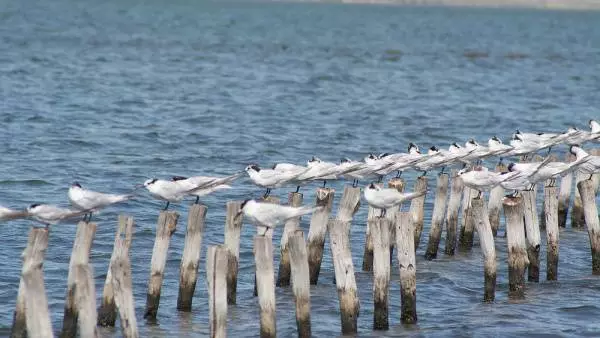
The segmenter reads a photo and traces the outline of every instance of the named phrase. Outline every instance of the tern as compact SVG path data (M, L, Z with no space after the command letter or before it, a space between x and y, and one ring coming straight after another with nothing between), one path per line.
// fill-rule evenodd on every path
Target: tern
M182 184L177 180L166 180L154 178L146 180L142 185L147 189L151 195L157 199L162 200L167 202L165 208L162 210L167 210L171 202L179 202L184 199L187 195L191 194L194 190L199 189L198 186L190 188L189 184Z
M483 191L489 190L493 188L503 182L517 175L517 173L513 173L512 175L503 175L499 173L488 171L487 168L478 166L471 170L465 168L459 171L457 175L462 178L464 185L468 187L479 191L478 197L480 197Z
M502 164L503 159L501 155L503 155L513 150L514 149L512 146L504 144L503 143L498 137L494 136L488 140L489 157L490 156L500 156L499 161L499 165Z
M72 206L77 210L82 211L87 210L89 215L87 221L90 222L93 213L110 205L129 200L134 196L132 195L121 195L101 193L85 189L77 182L74 182L70 187L68 191L68 198ZM86 221L86 215L84 215L84 221Z
M241 209L237 213L236 218L243 214L245 219L250 220L248 221L256 226L267 228L263 234L264 236L268 230L273 228L289 219L311 213L321 208L309 206L297 207L286 206L265 202L258 202L254 200L245 200L241 205Z
M43 224L45 224L47 229L49 225L54 225L60 222L84 215L90 212L90 210L76 210L65 208L61 208L57 206L53 205L43 204L31 204L27 209L27 216Z
M377 187L375 184L371 183L364 191L364 196L370 206L381 209L381 217L386 216L387 209L400 204L406 201L425 195L426 190L409 193L402 193L397 190L398 189Z
M585 174L589 174L591 179L593 174L600 172L600 156L588 154L585 150L578 146L571 146L569 151L577 157L577 158L581 158L586 159L579 165L579 170Z
M172 181L176 182L184 189L188 190L187 195L194 196L196 197L195 204L198 204L200 198L218 190L227 189L231 188L230 184L242 175L240 172L235 174L223 177L197 176L190 177L176 176L172 176Z
M269 196L272 188L277 188L294 181L298 177L308 170L304 171L294 171L290 172L284 171L279 171L272 169L261 169L257 164L251 164L246 167L245 170L253 183L256 185L267 189L264 195L265 198Z
M522 172L524 176L526 176L529 181L534 184L551 178L550 186L554 186L556 177L572 171L584 162L588 160L587 156L578 156L577 160L569 163L561 162L550 162L549 159L539 163L511 163L508 168L509 172L518 171Z

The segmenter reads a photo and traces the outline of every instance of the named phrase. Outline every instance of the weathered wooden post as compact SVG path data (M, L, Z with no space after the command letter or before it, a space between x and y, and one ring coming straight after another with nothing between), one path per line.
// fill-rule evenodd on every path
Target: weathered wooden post
M447 214L446 215L446 227L447 229L445 245L445 254L453 256L457 245L457 231L459 210L461 205L461 200L464 188L464 184L461 177L457 176L457 170L452 170L451 177L452 177L451 188L451 193L449 198Z
M398 211L401 211L403 204L392 207L387 210L386 217L391 221L390 232L390 265L393 260L393 250L396 245L395 236L396 227L394 226L396 222L396 216ZM402 178L396 177L398 178L393 178L389 180L388 184L388 188L393 188L400 192L404 192L405 182Z
M410 209L411 219L414 224L415 229L414 238L415 243L414 248L417 249L419 245L424 223L424 206L426 195L415 198L411 200ZM420 176L415 183L414 190L416 192L423 191L427 189L428 184L426 176Z
M405 324L413 324L417 322L416 301L416 263L414 243L414 224L410 218L410 213L404 212L398 212L396 219L396 231L397 257L399 264L401 291L401 322Z
M496 256L494 238L490 222L484 204L483 199L479 198L473 198L471 204L471 213L473 217L473 222L479 236L481 249L484 261L484 302L493 302L495 299L495 290L497 270Z
M161 211L158 220L156 231L156 236L153 249L153 253L151 261L151 267L150 278L148 284L146 307L144 317L152 321L156 320L157 313L160 301L160 296L166 263L167 259L167 255L171 237L176 230L176 226L179 216L178 212L170 211Z
M388 297L390 273L390 236L389 238L391 223L390 219L386 218L377 217L374 219L370 220L374 249L374 280L373 284L374 310L374 317L373 330L385 330L389 329L388 314Z
M499 229L500 221L500 215L502 207L502 200L504 196L505 191L502 186L499 185L491 189L489 197L488 208L489 217L493 235L495 238ZM507 167L503 164L497 164L495 171L498 172L507 172Z
M263 338L276 337L276 315L275 288L273 260L273 249L272 238L267 236L261 236L257 235L254 239L254 250L256 270L256 283L260 309L260 336Z
M526 233L528 258L529 262L528 275L528 281L539 282L539 265L540 241L541 243L540 234L540 229L538 221L538 215L536 209L536 193L535 189L530 191L522 191L521 193L523 198L524 212L524 218Z
M276 284L279 287L285 287L290 285L291 271L289 252L288 244L289 236L295 232L298 228L300 223L300 217L286 220L281 238L280 249L280 262L278 272L278 278ZM295 192L290 192L288 196L288 205L296 207L300 207L303 202L303 194Z
M137 325L137 320L135 314L135 305L133 295L131 272L131 266L129 256L129 248L126 240L124 241L119 238L115 242L115 246L111 260L110 266L112 275L112 281L115 304L119 312L121 330L124 338L135 338L139 337Z
M594 181L587 179L579 182L577 186L581 196L583 211L588 230L592 259L592 274L596 275L600 275L600 223L598 213L598 209L596 203Z
M547 249L547 280L557 280L558 270L559 246L558 210L558 201L557 188L555 187L546 185L544 189L544 202L546 225Z
M563 176L560 182L560 187L558 201L558 221L560 227L566 227L566 223L568 211L569 207L572 188L573 178L573 172L569 172ZM565 158L565 162L573 162L574 158L573 154L567 153Z
M67 281L67 292L66 296L64 314L62 331L60 337L75 337L77 334L77 328L78 312L77 305L75 301L75 294L76 282L75 267L80 264L84 265L89 263L89 256L96 230L96 223L80 222L77 225L77 230L69 265L69 271Z
M261 236L266 237L271 241L271 247L272 245L272 241L274 229L272 228L266 228L261 226L257 226L256 228L257 234ZM264 202L276 204L280 204L280 201L278 197L273 196L269 196L265 199L263 198ZM253 296L258 296L258 289L256 275L255 273L254 290Z
M328 229L335 272L335 278L340 307L342 335L352 334L357 332L357 320L360 306L359 302L349 241L350 221L337 219L328 221ZM352 205L347 205L347 209L353 209Z
M522 197L505 197L503 201L504 212L506 219L508 254L509 286L509 297L523 298L524 294L525 277L524 279L525 270L529 263L527 254L525 237L523 203Z
M371 226L371 220L377 217L381 214L381 209L373 207L369 205L368 208L368 213L366 225L366 231L364 252L363 256L362 271L373 271L373 243ZM375 185L379 187L383 187L383 183L376 183Z
M45 291L43 275L43 262L48 244L48 229L32 229L29 236L30 241L24 253L24 261L22 271L23 291L26 329L25 336L32 337L53 337L50 316L48 309L48 304Z
M337 214L335 219L345 222L351 222L354 214L357 212L360 206L360 187L353 187L349 185L346 185L340 201Z
M308 237L308 241L307 246L310 278L310 284L317 285L323 254L328 219L331 212L334 198L335 190L328 188L318 188L316 192L316 201L314 205L324 207L312 213Z
M198 267L200 263L201 249L207 207L200 204L191 204L188 214L188 221L185 238L185 242L182 257L180 264L180 279L178 296L177 301L177 309L181 311L191 312L192 302L196 284L198 277Z
M44 228L36 228L32 227L29 233L27 246L22 254L23 262L22 273L19 286L11 333L11 338L27 337L27 301L35 305L28 310L34 312L29 316L35 316L35 323L31 323L37 331L29 333L31 337L33 333L52 333L48 311L42 271L43 263L48 243L48 229ZM30 279L30 290L32 293L28 300L25 293L25 272Z
M449 178L449 174L439 174L437 180L437 186L431 225L429 236L428 248L425 254L425 259L431 260L437 257L438 248L441 236L445 213L448 189Z
M207 285L209 297L209 310L210 332L211 338L226 338L227 318L227 281L228 259L228 250L223 246L212 245L208 247L206 263Z
M237 292L237 278L239 267L240 243L241 232L243 221L243 216L235 217L241 208L241 201L228 201L227 204L226 222L224 244L228 252L228 262L227 285L227 296L228 304L236 304Z
M296 306L296 320L298 333L298 337L303 338L307 338L311 337L310 304L310 292L309 269L307 252L303 232L298 230L289 237L289 243L292 281L294 297Z
M585 227L586 223L583 207L582 200L578 187L578 183L582 181L587 179L590 175L584 174L578 169L575 174L575 184L577 188L575 191L575 196L573 204L573 207L571 215L571 226L574 228L581 228Z
M78 315L78 329L80 337L97 337L96 322L97 324L97 316L95 296L95 289L93 275L93 270L90 264L77 264L74 268L75 282L76 284L74 297Z
M125 235L125 239L124 244L128 250L131 244L134 221L132 217L124 215L119 215L118 220L118 227L115 236L115 242L109 265L103 290L102 303L98 310L98 320L97 325L102 326L114 326L116 321L117 311L114 297L113 280L112 282L113 277L111 265L116 254L117 246L116 247L117 241L121 240L122 233Z
M462 205L463 214L461 227L459 237L459 251L466 252L472 250L473 245L474 231L474 226L473 219L471 213L471 201L478 193L477 191L465 186L463 198Z

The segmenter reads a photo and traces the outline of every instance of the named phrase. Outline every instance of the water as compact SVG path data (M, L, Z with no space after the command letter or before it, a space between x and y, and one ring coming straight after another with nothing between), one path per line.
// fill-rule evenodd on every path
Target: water
M483 141L495 134L505 138L516 128L527 131L561 131L572 125L584 127L589 118L599 118L600 95L600 13L301 4L207 3L196 1L25 1L0 0L0 107L2 160L0 164L0 204L19 208L38 201L67 206L66 189L73 180L100 191L125 192L150 176L228 174L253 161L266 166L277 161L304 162L314 154L335 162L342 156L360 158L370 151L403 151L410 140L426 146L476 138ZM472 252L429 262L421 260L427 236L433 196L428 197L426 206L426 227L418 254L418 325L403 327L399 322L399 292L397 268L392 281L389 336L472 336L515 335L595 336L600 334L598 295L600 280L592 275L587 232L562 229L559 283L528 284L526 298L516 303L507 299L506 242L498 238L499 260L497 302L482 305L483 270L478 246ZM186 205L173 206L183 217L172 240L157 325L146 325L142 316L159 202L143 197L103 212L95 218L99 224L91 259L95 270L96 292L101 294L119 211L134 215L136 223L132 253L135 299L141 334L146 337L207 335L208 319L203 252L198 286L191 315L175 312L180 256L183 247ZM20 272L20 255L26 242L29 222L12 222L0 226L0 335L9 334ZM53 227L44 269L54 330L60 330L68 264L75 228L70 224ZM253 298L252 227L243 230L237 306L229 307L229 335L256 336L259 331L257 299ZM330 250L326 248L320 285L312 288L312 323L314 336L338 335L340 331ZM258 196L262 191L243 181L233 189L203 199L209 209L203 246L223 242L225 200ZM361 304L359 335L373 337L371 279L368 273L357 272ZM296 335L291 289L277 289L278 331L281 337ZM366 208L361 209L352 228L354 263L358 270L362 261ZM101 336L120 336L119 329L101 329ZM313 187L304 188L305 201L314 201ZM343 184L334 183L339 201ZM285 199L286 189L277 189L275 193ZM545 252L542 256L542 280L545 275Z

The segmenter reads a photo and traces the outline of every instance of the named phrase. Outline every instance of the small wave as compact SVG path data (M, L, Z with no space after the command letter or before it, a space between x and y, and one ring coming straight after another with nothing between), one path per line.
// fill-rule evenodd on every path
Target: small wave
M43 180L35 179L30 179L28 180L0 180L0 185L19 185L21 184L38 186L41 185L52 185L52 183Z
M529 55L522 53L515 52L511 52L504 55L504 58L514 60L524 59L529 57Z
M563 312L582 313L592 313L600 309L596 306L590 305L580 305L582 306L566 307L560 307L559 310Z
M489 57L489 53L488 52L480 51L465 51L462 56L472 59L485 58Z

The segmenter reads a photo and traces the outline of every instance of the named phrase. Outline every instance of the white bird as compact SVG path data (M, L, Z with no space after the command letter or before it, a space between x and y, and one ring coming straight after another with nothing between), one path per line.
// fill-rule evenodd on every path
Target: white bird
M518 171L523 173L531 183L535 184L541 181L544 181L551 178L550 186L554 186L555 181L555 177L565 174L574 170L580 165L588 159L585 157L579 157L576 161L568 163L564 162L550 162L548 159L540 163L511 163L508 168L509 172Z
M265 198L269 196L272 188L277 188L294 181L298 177L306 171L295 171L290 172L284 171L279 171L272 169L262 169L256 164L246 166L245 170L253 183L260 187L266 188L267 190L264 196Z
M465 186L479 191L479 197L483 191L489 190L516 175L518 173L513 173L513 175L503 175L500 173L492 172L483 167L478 166L472 170L465 168L459 171L458 174L462 179Z
M322 207L314 207L310 206L296 207L286 206L265 202L258 202L254 200L245 200L241 205L241 210L237 213L236 218L243 214L248 221L256 226L266 228L263 234L264 236L268 230L273 228L289 219L311 213Z
M31 204L27 209L27 216L47 226L56 224L63 221L87 214L90 210L76 210L58 207L54 205L42 204Z
M422 154L417 145L411 142L408 147L408 153L385 154L381 154L380 158L393 163L389 166L379 171L377 173L384 176L392 172L398 172L396 177L400 177L401 173L405 170L412 168L418 169L422 171L426 174L426 170L420 169L427 166L428 165L424 165L419 168L417 165L421 164L429 159L433 156L438 156L439 154L435 152L428 152L428 154Z
M167 210L171 202L176 203L182 200L195 189L190 189L189 186L182 184L178 183L178 181L168 180L153 178L154 179L149 179L144 182L143 185L154 198L168 202L163 210Z
M16 210L0 206L0 221L12 220L15 219L26 218L27 216L27 211L25 210Z
M568 136L565 136L563 142L569 146L582 144L593 138L592 133L590 132L580 130L574 127L570 127L565 134Z
M579 170L585 174L589 174L590 176L596 173L600 172L600 156L588 154L585 150L578 146L570 146L570 152L575 155L578 159L583 158L582 162L579 166Z
M360 179L364 179L366 176L365 174L370 170L367 164L363 162L357 161L352 160L347 158L342 158L339 164L345 164L347 163L352 165L356 165L357 169L347 172L342 176L347 179L352 177L353 181L353 187L356 187Z
M176 176L172 176L172 181L176 181L183 189L188 189L187 195L194 196L196 197L195 204L199 203L199 198L207 195L213 192L224 189L229 189L231 188L230 184L242 175L240 172L235 174L223 177L197 176L188 177Z
M488 154L491 156L500 156L514 149L513 148L513 147L509 145L503 144L503 143L498 137L494 136L488 140L488 148L490 153ZM501 162L502 158L501 160L500 158L500 164Z
M86 221L90 222L93 213L110 205L131 199L134 195L121 195L101 193L85 189L77 182L74 182L70 187L68 191L68 198L72 206L77 210L82 211L87 210L89 217ZM86 220L84 215L84 221Z
M397 189L389 188L381 188L372 183L364 190L364 196L370 206L381 209L381 217L385 216L387 209L400 204L406 201L425 195L426 190L409 193L400 193Z
M533 139L525 140L517 134L515 134L509 144L514 148L510 151L506 153L505 152L505 156L511 156L528 155L536 152L541 149L545 148L545 145L540 143L538 140Z
M596 137L600 137L600 123L594 120L590 120L589 122L589 126L591 130L591 134L596 135Z
M488 148L477 143L474 139L471 139L465 143L465 150L471 152L464 156L462 160L470 162L474 160L480 162L482 158L489 156L490 152Z
M508 179L502 181L500 184L501 187L507 190L514 190L514 197L519 191L528 190L532 190L535 184L529 180L527 175L517 172L516 176L514 172L504 172L500 174L504 176Z

